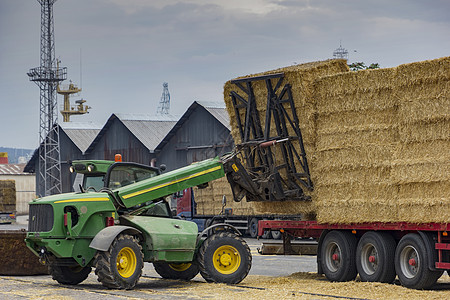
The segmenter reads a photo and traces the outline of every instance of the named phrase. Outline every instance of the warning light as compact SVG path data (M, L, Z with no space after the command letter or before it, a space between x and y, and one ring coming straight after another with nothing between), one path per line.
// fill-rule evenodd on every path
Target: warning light
M122 162L122 158L121 154L116 154L115 157L115 162Z

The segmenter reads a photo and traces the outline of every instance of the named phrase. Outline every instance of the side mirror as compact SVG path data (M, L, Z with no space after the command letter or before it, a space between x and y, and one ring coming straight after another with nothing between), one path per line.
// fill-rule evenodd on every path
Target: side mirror
M166 169L166 165L165 164L161 164L159 167L160 171L165 171Z
M222 206L225 207L226 205L226 197L227 196L223 195L222 202Z

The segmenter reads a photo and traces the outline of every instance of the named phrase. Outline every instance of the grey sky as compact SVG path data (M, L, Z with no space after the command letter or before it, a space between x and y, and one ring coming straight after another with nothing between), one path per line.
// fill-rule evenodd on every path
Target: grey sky
M437 58L450 55L450 0L317 0L211 0L58 0L54 5L56 55L68 69L68 78L84 89L79 98L83 97L92 108L88 115L71 117L74 122L94 121L104 124L112 112L154 114L162 92L162 82L168 82L171 95L171 114L182 114L193 101L223 101L223 84L230 78L298 63L328 59L340 42L350 53L349 62L360 61L367 63L377 62L383 67L390 67L405 63ZM25 74L31 68L39 66L40 28L40 6L37 0L0 0L0 146L35 149L38 145L39 105L39 89ZM82 74L80 83L80 52L81 56ZM62 105L62 96L57 99Z

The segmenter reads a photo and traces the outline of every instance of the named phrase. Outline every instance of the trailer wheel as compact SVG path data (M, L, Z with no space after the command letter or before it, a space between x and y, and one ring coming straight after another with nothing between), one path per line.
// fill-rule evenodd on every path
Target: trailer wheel
M273 239L277 240L281 239L282 234L281 233L281 232L277 230L275 231L271 231L272 240Z
M395 268L401 284L406 287L417 289L426 289L431 287L443 273L441 270L434 271L430 270L428 255L424 241L418 234L412 233L406 235L400 240L395 253Z
M222 232L209 236L203 243L199 250L197 258L199 263L200 273L206 281L211 282L235 284L241 282L247 275L251 268L252 258L249 247L243 239L235 234L230 232Z
M48 265L49 272L52 276L52 279L56 281L61 284L72 285L76 285L82 282L87 278L90 273L92 269L91 267L73 266L59 266L52 264Z
M137 239L132 236L124 234L120 234L115 239L107 251L98 251L95 257L94 264L96 268L95 272L98 277L98 281L108 288L123 289L132 289L137 283L142 273L143 263L143 259L142 248L139 244Z
M390 283L394 281L396 275L395 271L394 260L396 243L392 236L386 233L384 233L369 231L363 235L358 244L356 252L356 267L362 281L375 282Z
M166 279L173 279L190 280L196 276L199 272L199 268L197 264L193 263L174 263L158 262L154 262L153 264L156 272L162 277Z
M341 282L355 279L357 272L355 263L356 239L350 232L340 231L332 231L326 235L321 245L321 258L322 269L328 280Z
M258 219L256 218L252 218L249 224L248 228L250 237L255 238L258 236Z

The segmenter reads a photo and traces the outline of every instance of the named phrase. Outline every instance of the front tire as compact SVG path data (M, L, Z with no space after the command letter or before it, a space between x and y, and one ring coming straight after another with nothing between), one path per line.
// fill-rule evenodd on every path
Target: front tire
M52 264L48 265L49 272L52 276L52 279L56 281L61 284L72 285L76 285L82 282L87 278L90 273L92 269L91 267L71 266L59 266Z
M396 243L392 236L386 233L382 233L370 231L363 235L358 244L356 252L356 266L359 274L362 281L373 282L392 283L396 276L394 264L394 260Z
M409 288L420 289L426 289L432 286L442 274L442 270L436 270L434 271L430 270L428 253L427 253L425 244L422 238L417 234L411 233L404 236L400 241L397 247L395 255L395 268L399 279L402 285Z
M326 235L321 245L321 264L323 272L329 281L341 282L353 280L356 278L357 273L355 261L356 253L356 237L349 232L343 231L332 231Z
M153 263L155 271L162 277L166 279L173 279L190 280L196 276L199 272L199 268L197 264L193 263L175 263L157 262Z
M209 282L236 284L242 281L247 275L251 268L252 258L249 247L243 239L235 234L228 232L220 232L222 233L213 234L204 241L198 252L198 260L201 274L204 279Z
M124 234L119 234L110 246L108 251L98 251L95 257L95 261L94 263L96 268L95 272L98 277L98 281L108 288L121 289L132 289L137 283L142 273L143 263L143 259L142 248L135 237Z

